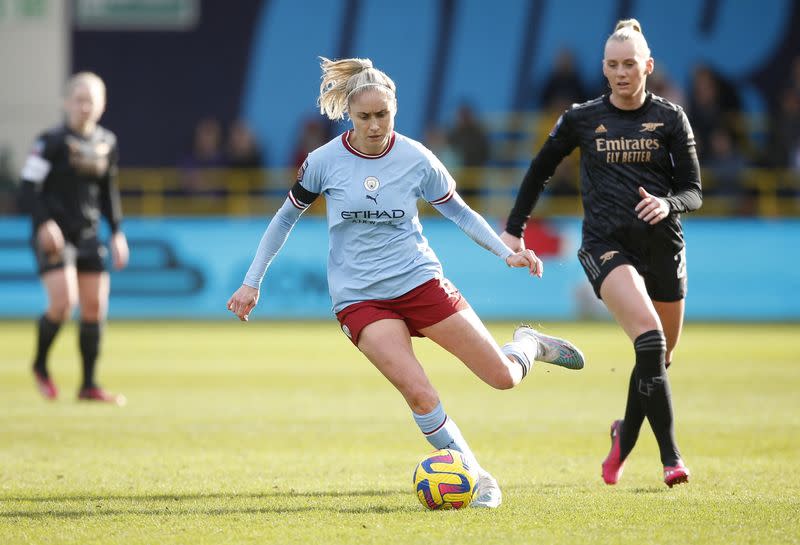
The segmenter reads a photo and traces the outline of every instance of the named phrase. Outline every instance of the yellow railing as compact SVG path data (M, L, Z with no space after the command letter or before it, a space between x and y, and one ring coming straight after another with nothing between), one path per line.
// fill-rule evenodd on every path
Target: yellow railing
M270 215L282 204L295 178L295 171L291 169L242 170L232 169L209 169L188 171L177 169L141 169L127 168L120 171L120 186L123 196L123 207L126 215L156 216L171 215L229 215L233 216ZM800 216L800 174L770 169L747 169L741 173L741 190L737 195L724 194L713 172L705 171L703 175L704 191L704 206L696 215L715 216L755 215L765 217ZM525 171L519 168L488 168L484 169L453 169L459 192L472 207L485 215L505 217L513 203L514 196ZM546 190L537 207L537 215L542 216L583 214L578 193L579 184L576 171L561 183L558 195ZM320 199L309 209L309 214L324 214L324 201ZM420 211L425 214L432 211L424 206Z

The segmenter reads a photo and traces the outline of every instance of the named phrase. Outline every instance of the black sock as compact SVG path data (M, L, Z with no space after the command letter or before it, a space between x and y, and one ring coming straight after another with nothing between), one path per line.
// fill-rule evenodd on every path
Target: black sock
M662 331L652 330L641 334L634 342L634 346L636 353L636 365L634 369L639 396L642 406L657 440L663 465L674 465L680 457L679 451L674 437L673 416L671 401L671 392L665 366L666 340Z
M100 324L95 322L82 322L80 324L79 342L83 365L83 383L82 388L92 387L96 386L94 379L96 361L99 353L101 330Z
M48 319L46 315L42 315L39 320L37 326L38 331L37 342L37 348L35 357L33 367L36 372L48 377L49 375L47 368L47 358L49 350L61 326L61 322L53 322Z
M623 423L620 433L620 454L621 460L625 460L636 444L642 424L645 418L645 413L639 396L636 379L636 372L634 368L631 374L629 385L628 395Z

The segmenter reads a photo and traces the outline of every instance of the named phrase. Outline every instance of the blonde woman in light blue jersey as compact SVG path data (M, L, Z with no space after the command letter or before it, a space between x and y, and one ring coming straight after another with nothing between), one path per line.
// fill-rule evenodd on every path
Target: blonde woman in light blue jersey
M322 80L319 99L320 111L334 121L348 116L354 127L308 155L287 198L266 229L242 286L230 298L226 307L245 322L258 301L262 277L304 210L322 193L326 200L329 235L328 280L333 310L348 338L402 394L424 436L436 449L451 448L463 453L479 474L473 507L499 507L502 497L497 481L481 467L454 421L446 415L438 395L413 352L411 336L427 337L454 355L484 382L497 389L512 389L529 373L536 359L571 369L583 368L583 354L568 341L544 335L524 325L516 329L512 340L501 348L457 289L445 278L439 261L423 235L416 202L423 198L481 246L498 256L508 267L527 268L531 275L542 276L542 263L530 249L512 253L483 218L466 205L457 193L454 180L436 157L421 144L393 131L397 104L395 83L367 59L322 60Z

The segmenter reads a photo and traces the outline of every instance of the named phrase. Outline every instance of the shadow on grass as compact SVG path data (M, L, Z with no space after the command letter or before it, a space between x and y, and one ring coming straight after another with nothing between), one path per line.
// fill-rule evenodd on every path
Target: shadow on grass
M125 515L154 516L171 516L175 517L204 515L209 516L241 515L252 514L291 514L309 512L327 512L345 514L372 514L410 512L419 512L421 507L412 505L405 506L371 506L360 508L335 507L318 505L291 507L230 508L193 509L189 508L179 509L166 507L162 509L118 509L88 508L84 510L52 511L13 511L0 513L0 519L18 519L22 518L35 520L54 519L77 519L121 516Z
M52 502L92 502L92 505L78 509L22 510L0 512L0 519L24 518L29 519L76 519L88 517L104 517L126 515L159 516L192 516L201 515L220 516L238 514L283 514L322 511L348 514L375 514L419 511L420 507L411 502L407 505L395 506L379 505L349 506L338 503L334 505L311 503L299 506L279 505L256 507L241 506L204 508L180 503L184 501L211 500L229 501L304 498L310 500L321 498L374 497L383 501L389 496L410 495L408 490L348 491L312 491L304 492L275 490L268 492L238 494L234 493L154 494L124 495L93 495L57 496L53 495L26 497L0 497L0 502L14 501L39 503ZM108 508L94 502L117 502L115 501L146 502L171 502L162 508L137 508L133 506L126 508Z
M659 486L628 488L621 486L617 487L590 485L578 485L555 483L541 483L533 485L516 485L514 484L503 486L504 492L512 491L527 491L534 490L537 495L561 495L565 493L576 494L592 494L600 490L606 491L617 490L634 494L665 494L672 491L665 486Z
M275 488L269 491L245 493L228 492L210 493L201 492L193 493L159 494L115 494L55 495L0 497L0 501L41 502L82 501L110 501L121 500L144 501L159 501L172 500L176 501L206 499L262 499L280 497L353 497L372 496L383 497L401 494L408 494L407 490L396 489L392 490L330 491L300 491Z
M667 487L638 487L631 490L630 491L635 494L664 494L668 493L672 490Z

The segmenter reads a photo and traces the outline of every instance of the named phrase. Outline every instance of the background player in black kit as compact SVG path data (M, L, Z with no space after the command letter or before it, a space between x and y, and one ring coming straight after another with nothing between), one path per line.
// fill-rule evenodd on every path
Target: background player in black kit
M674 435L670 387L666 371L681 332L687 283L683 234L678 214L698 209L702 201L701 184L693 134L682 108L645 91L646 77L653 72L654 62L638 21L631 19L619 22L606 43L602 69L611 89L605 96L572 107L563 114L526 173L502 238L514 251L523 248L521 236L530 213L546 183L562 159L578 146L581 151L581 188L584 216L579 259L596 293L634 343L636 363L630 379L624 420L617 420L611 425L612 448L601 469L605 483L614 485L621 475L626 458L634 446L646 415L657 440L664 469L664 482L669 486L689 480L689 469L684 465Z
M94 73L82 72L73 76L67 84L64 106L66 117L64 124L43 133L36 141L22 171L23 200L31 211L33 223L33 243L39 273L47 293L48 307L38 323L38 339L33 371L40 392L48 399L55 399L59 393L47 370L47 353L63 322L69 319L76 304L80 306L79 344L83 363L83 382L78 395L79 399L124 404L125 397L104 391L95 380L95 366L99 351L103 323L107 311L110 283L105 266L106 249L98 238L99 217L105 216L111 228L110 246L115 269L123 268L128 262L128 247L125 235L119 230L121 218L120 197L115 183L118 151L115 135L97 124L105 108L106 91L103 81Z

